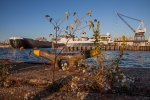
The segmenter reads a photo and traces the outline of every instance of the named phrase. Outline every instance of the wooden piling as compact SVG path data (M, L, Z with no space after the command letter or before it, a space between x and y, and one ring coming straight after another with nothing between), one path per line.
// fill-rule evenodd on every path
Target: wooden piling
M126 49L124 50L135 51L150 51L150 46L126 46ZM76 47L67 47L67 50L71 51L72 50L94 50L95 48L95 46L78 46L80 47L74 46ZM121 50L121 46L104 46L103 45L102 50Z

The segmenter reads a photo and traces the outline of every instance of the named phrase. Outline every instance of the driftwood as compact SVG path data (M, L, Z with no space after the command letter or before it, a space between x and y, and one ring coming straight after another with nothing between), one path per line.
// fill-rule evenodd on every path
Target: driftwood
M57 55L57 54L49 52L50 51L42 50L34 50L34 54L41 57L45 58L51 61L52 61L52 64L54 62L56 54L57 56L56 63L56 67L57 65L60 69L61 67L61 63L60 65L61 60L65 60L64 59L68 61L70 67L74 67L74 65L75 65L77 61L85 59L90 58L93 56L100 54L101 53L97 50L90 50L82 51L78 53L61 53Z

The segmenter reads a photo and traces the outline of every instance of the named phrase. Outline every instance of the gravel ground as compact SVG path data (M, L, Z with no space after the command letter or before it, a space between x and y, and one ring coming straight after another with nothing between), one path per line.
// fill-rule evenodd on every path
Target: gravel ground
M77 92L56 92L58 91L53 92L49 92L49 85L47 84L43 84L36 82L38 84L26 84L26 80L31 80L33 81L34 79L39 80L46 80L47 82L51 82L52 80L52 71L50 70L51 66L50 65L38 64L18 63L13 64L9 65L10 77L10 79L15 78L18 80L13 86L6 87L4 88L0 87L0 100L135 100L150 100L150 94L148 93L149 95L128 95L122 94L124 95L116 94L105 94L97 93ZM143 85L147 88L150 88L150 69L148 68L124 68L122 69L125 74L135 78L135 84L140 86ZM69 76L74 74L74 72L64 71L56 71L55 74L55 81L58 80L63 77Z

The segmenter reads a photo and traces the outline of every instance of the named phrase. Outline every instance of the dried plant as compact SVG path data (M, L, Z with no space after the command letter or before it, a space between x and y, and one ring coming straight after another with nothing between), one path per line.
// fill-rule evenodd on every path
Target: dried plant
M109 63L111 64L106 66L105 67L104 62L106 59L106 58L102 51L102 46L101 46L99 41L100 37L100 31L99 33L100 26L100 22L98 21L96 30L95 28L94 30L94 23L92 21L88 21L90 22L90 29L91 27L94 33L95 40L94 42L95 46L95 50L91 50L91 57L96 55L96 58L97 62L99 65L98 69L94 69L92 72L88 70L89 66L81 67L79 68L80 72L76 74L77 75L73 77L71 83L70 83L72 91L76 91L91 90L98 91L102 92L113 91L115 87L130 86L125 82L133 82L134 80L135 79L128 76L124 75L121 69L120 67L119 69L119 64L120 60L122 57L123 56L126 45L125 44L125 36L123 35L122 37L123 43L122 43L120 52L117 57L116 57ZM93 66L92 68L97 68ZM98 54L100 55L97 55Z
M77 15L77 18L74 20L75 26L71 23L69 26L66 26L66 30L64 31L61 30L63 29L60 29L60 25L66 20L68 20L68 19L70 15L70 14L69 12L65 12L66 16L65 18L61 18L58 20L57 21L49 16L50 15L45 15L45 16L49 22L53 25L55 31L55 35L51 34L50 33L50 37L51 35L55 36L56 40L55 38L55 41L52 41L56 44L55 45L57 45L58 38L61 32L65 32L66 33L70 35L70 36L67 41L66 44L67 44L70 39L74 34L77 30L80 30L84 28L89 26L89 25L82 27L81 26L82 23L87 22L85 21L82 22L83 18L85 18L85 17L90 15L91 17L91 12L93 11L89 10L90 11L86 12L85 16L84 16L80 18L79 18L77 13L75 11L73 15L73 16ZM55 46L54 45L54 49L53 47L55 54L53 69L53 83L54 81L54 73L56 66L57 60L60 58L57 58L59 54L63 53L62 52L66 47L65 45L58 54L56 51L57 51L57 47ZM69 69L66 63L65 64L61 64L63 69L64 70L65 70Z
M5 64L5 60L4 63L0 64L0 85L4 87L7 87L8 83L7 85L8 82L8 79L9 75L8 68L6 67L9 67Z

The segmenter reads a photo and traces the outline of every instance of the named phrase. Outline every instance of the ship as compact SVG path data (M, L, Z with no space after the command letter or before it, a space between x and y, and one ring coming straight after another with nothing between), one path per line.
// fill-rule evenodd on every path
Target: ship
M19 47L28 48L51 48L52 46L52 42L51 41L47 41L45 37L41 36L39 37L38 37L35 39L29 38L15 37L10 37L9 40L10 44L12 48L21 48Z
M95 38L93 37L90 38L86 36L86 32L83 31L79 34L81 34L80 38L72 36L71 35L71 34L62 35L61 38L58 38L57 45L58 48L62 48L63 46L72 47L78 47L87 46L91 46L91 47L96 45L94 44ZM105 34L107 35L101 35L101 38L99 40L99 44L102 45L109 45L114 42L112 40L111 38L111 35L108 33ZM54 41L56 41L56 39L51 40Z

